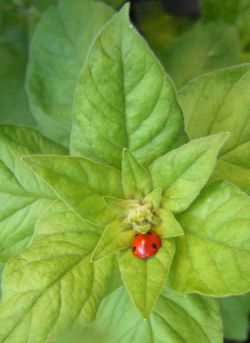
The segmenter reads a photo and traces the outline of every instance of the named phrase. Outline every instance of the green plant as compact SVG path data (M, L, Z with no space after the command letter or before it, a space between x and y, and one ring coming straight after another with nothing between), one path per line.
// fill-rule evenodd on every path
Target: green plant
M61 0L48 9L38 24L32 39L26 86L32 113L36 121L36 126L47 138L34 129L8 125L0 126L0 263L6 264L2 276L2 301L0 307L0 342L11 343L62 341L103 339L110 343L124 342L222 343L223 333L217 297L242 294L250 291L250 204L249 139L250 135L248 90L250 86L250 64L245 64L200 76L187 84L176 93L174 84L148 46L129 21L127 4L115 16L111 7L98 2ZM161 237L162 247L149 259L136 259L131 250L131 241L136 231L146 233L152 229Z

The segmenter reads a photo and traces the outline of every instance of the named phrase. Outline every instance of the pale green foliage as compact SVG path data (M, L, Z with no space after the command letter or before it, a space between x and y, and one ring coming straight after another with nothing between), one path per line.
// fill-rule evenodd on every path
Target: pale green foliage
M148 318L158 298L165 281L166 281L170 268L175 250L175 245L173 241L164 240L160 249L154 256L153 258L143 259L135 258L131 250L125 251L119 258L119 263L122 279L129 294L143 318Z
M157 228L156 226L156 231L160 236L161 237L166 238L170 238L179 236L183 235L183 230L179 223L171 212L165 209L161 208L160 208L156 210L156 215L160 218L161 222Z
M229 180L234 183L245 191L250 192L250 123L249 119L250 111L250 101L249 97L250 81L250 64L243 65L217 72L208 74L195 79L180 91L179 97L184 113L186 130L190 139L206 136L213 133L216 133L227 130L231 135L222 149L219 160L217 164L213 179L224 178Z
M120 172L113 168L87 159L82 157L62 156L35 156L24 158L25 163L29 165L32 169L46 181L61 199L65 200L82 218L90 220L93 222L104 224L108 223L112 220L113 215L107 207L103 198L104 195L122 197L122 190Z
M134 230L125 226L119 221L115 221L108 225L99 241L93 254L93 260L95 261L108 255L112 254L117 251L121 249L128 248L134 235Z
M233 185L223 181L219 181L205 188L201 194L186 212L178 216L178 218L184 230L184 235L176 240L176 250L175 259L171 271L170 281L170 286L182 292L197 292L217 296L243 293L249 291L250 275L250 232L249 228L250 222L250 200L248 196L240 191Z
M21 160L21 156L37 153L38 154L65 153L66 150L42 137L37 131L26 128L6 126L0 126L0 205L1 209L0 216L0 262L7 261L10 256L19 252L28 242L33 232L36 221L44 210L56 197L46 184L39 178L33 175L29 169Z
M181 212L185 210L197 196L208 180L213 171L219 151L228 136L225 132L221 134L215 135L197 140L194 140L171 152L155 160L150 167L150 171L154 188L161 187L163 190L163 194L161 204L163 207L175 212Z
M0 327L0 342L25 343L29 340L33 343L45 342L48 338L52 338L63 332L74 323L85 324L93 320L100 301L109 292L109 286L114 274L113 269L115 264L112 258L105 259L95 264L91 262L91 255L99 237L100 228L82 220L63 205L64 204L54 204L54 209L39 222L36 238L29 247L24 250L18 257L11 259L4 272L3 300L0 309L0 320L6 324Z
M151 191L151 181L149 173L145 169L129 152L126 148L123 152L122 167L122 181L124 194L126 198L130 199L134 198L138 196L144 196Z
M84 155L116 167L121 168L122 150L127 147L139 161L146 165L152 162L155 158L180 145L186 139L183 131L182 114L176 100L176 95L172 84L154 55L141 37L134 29L128 18L128 9L126 5L105 27L96 40L88 56L88 62L84 67L74 99L73 110L73 122L71 146L71 152Z
M86 55L93 40L104 24L111 16L113 12L112 8L100 2L89 0L80 1L76 0L59 0L58 5L54 5L49 8L38 25L32 39L29 64L28 68L27 87L32 114L35 116L39 128L43 134L61 143L68 144L69 140L71 124L71 111L73 96Z
M140 342L151 343L174 342L178 343L182 342L217 343L222 342L222 329L218 305L211 299L194 295L184 296L169 289L164 288L156 306L149 318L145 321L141 317L129 303L128 298L123 289L119 289L105 299L99 310L96 323L88 329L92 332L101 335L102 339L106 338L107 342L118 343L136 343ZM86 336L83 334L82 339Z
M213 171L221 148L221 159L233 155L234 164L244 163L242 186L249 181L247 161L240 160L248 156L249 119L248 82L249 66L243 66L205 76L211 84L200 87L201 78L192 82L180 92L180 98L186 113L188 132L194 140L180 147L186 140L181 109L177 102L174 86L147 45L128 20L128 5L106 24L85 56L93 37L112 12L102 3L59 0L59 4L51 7L45 15L35 34L32 45L28 84L32 107L40 119L39 126L49 136L66 143L69 137L73 91L78 81L73 108L73 126L70 151L75 156L59 156L68 154L65 150L29 129L0 127L0 230L3 260L14 254L7 264L2 277L3 299L0 305L0 343L43 343L56 339L63 333L71 334L71 329L80 329L94 320L99 307L97 321L85 331L84 342L107 339L107 343L160 343L168 341L172 343L221 343L222 331L217 302L205 297L176 293L174 289L184 293L197 292L212 296L240 294L250 289L250 248L249 244L250 198L234 186L223 181L212 184L203 190ZM132 255L131 242L136 230L144 233L154 229L161 239L161 246L150 258L140 259ZM222 149L228 133L220 133L226 129L233 135ZM34 231L33 239L28 247L21 251ZM199 107L197 116L193 116L192 107ZM198 114L207 114L207 118L198 119ZM87 38L85 29L89 32L89 25L93 30ZM123 282L124 288L112 293ZM210 88L212 100L205 90ZM124 292L125 287L131 301ZM85 67L80 70L85 59Z

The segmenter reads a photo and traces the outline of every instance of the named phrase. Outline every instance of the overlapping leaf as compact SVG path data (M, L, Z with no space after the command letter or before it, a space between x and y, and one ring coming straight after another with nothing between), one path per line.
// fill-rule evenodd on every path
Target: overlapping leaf
M192 139L223 131L229 131L231 135L221 151L220 157L213 178L215 179L222 178L227 179L234 183L244 191L250 192L250 167L249 163L250 159L250 101L249 97L250 81L250 65L246 64L221 71L205 75L195 79L180 91L179 98L184 111L186 130L191 140Z
M176 239L176 252L174 261L171 269L170 282L170 286L182 292L197 292L216 296L245 293L249 290L250 280L250 200L248 196L240 191L233 185L223 181L219 181L207 187L195 201L187 211L177 217L184 230L184 235Z
M130 249L121 254L119 261L122 279L131 299L135 304L138 310L143 318L148 318L154 307L169 273L175 250L175 245L173 241L163 240L162 245L158 252L151 258L143 259L136 258Z
M112 258L107 259L95 264L91 262L91 254L99 237L100 227L83 221L70 210L65 209L65 205L57 204L39 223L37 234L33 243L18 256L9 261L4 273L3 292L3 298L0 308L0 318L2 324L0 330L0 342L23 343L29 340L35 343L43 342L55 337L77 322L83 325L93 320L100 301L110 291L109 287L114 275L114 262Z
M155 57L140 35L134 29L128 18L128 6L125 7L108 23L98 37L89 53L74 99L73 110L73 124L71 140L71 152L84 155L121 169L122 150L127 147L139 161L146 165L152 162L155 158L180 145L185 139L182 122L182 114L179 108L172 83Z
M178 88L182 86L195 77L202 74L219 69L235 65L239 62L240 49L236 30L233 26L223 23L210 23L198 22L190 29L175 39L172 43L161 50L159 56L167 72L172 77Z
M197 196L208 180L214 169L219 151L228 136L225 132L221 134L214 135L197 140L194 140L179 148L170 152L154 161L150 167L150 171L154 188L161 187L163 191L161 205L166 208L177 213L185 210Z
M186 342L215 343L222 342L222 328L217 304L213 300L195 295L184 296L169 289L164 289L158 301L155 309L147 320L143 320L129 303L128 298L123 289L119 289L105 299L98 313L96 322L86 333L95 335L105 342L120 343L136 343L140 342L151 343L157 343L168 342L175 343ZM80 337L84 340L85 334Z
M51 142L44 138L37 132L33 130L19 127L0 126L0 176L1 180L0 187L0 203L1 207L0 218L0 261L5 261L11 256L19 252L28 242L33 232L35 223L44 210L56 197L46 184L38 177L34 175L26 165L21 161L21 156L32 154L47 154L54 153L61 154L65 153L65 149Z
M106 206L103 196L108 196L123 197L120 172L112 167L106 166L82 157L64 156L32 156L24 158L25 163L29 165L33 170L45 180L58 195L62 199L83 218L99 224L105 224L110 223L114 217L112 213Z
M68 144L71 125L71 111L73 96L86 55L91 44L96 35L105 23L111 17L113 10L108 6L96 1L86 0L82 1L74 0L69 1L65 0L60 0L57 5L51 6L42 19L35 32L32 41L28 71L27 86L32 113L34 115L43 134L61 143Z

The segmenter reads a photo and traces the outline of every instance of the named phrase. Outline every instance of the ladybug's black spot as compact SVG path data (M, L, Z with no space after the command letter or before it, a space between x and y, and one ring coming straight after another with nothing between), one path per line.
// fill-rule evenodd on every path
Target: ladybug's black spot
M135 236L135 237L138 236L138 232Z
M134 253L136 251L136 247L134 245L133 250Z
M152 235L152 232L147 232L147 235Z
M152 243L152 247L156 249L157 249L157 245L154 243Z

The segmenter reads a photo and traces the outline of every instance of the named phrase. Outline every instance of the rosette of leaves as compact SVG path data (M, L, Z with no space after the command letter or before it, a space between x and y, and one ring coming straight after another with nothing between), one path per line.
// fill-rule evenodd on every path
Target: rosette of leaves
M222 329L217 302L205 296L221 296L247 292L250 288L250 248L249 244L250 206L249 197L232 184L222 180L206 185L215 167L218 154L228 136L224 131L188 142L184 131L183 116L177 101L174 86L147 45L131 24L128 17L128 6L125 7L111 19L97 37L88 54L87 60L80 76L73 103L73 121L69 156L58 155L56 151L23 157L20 162L25 168L20 177L29 169L29 181L36 185L34 195L44 188L50 200L50 206L40 215L36 224L32 242L16 256L10 259L3 273L2 289L3 295L0 307L0 342L10 343L39 343L54 339L73 326L84 326L94 320L98 311L96 324L92 327L103 334L111 317L114 330L109 342L152 342L169 341L173 343L186 342L217 343L222 341ZM137 259L131 251L131 241L136 231L146 234L149 229L155 230L161 238L162 246L151 258ZM9 165L12 169L13 179L18 169L9 160Z

